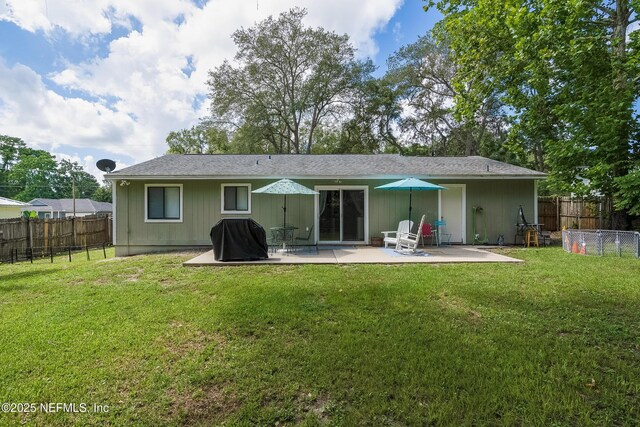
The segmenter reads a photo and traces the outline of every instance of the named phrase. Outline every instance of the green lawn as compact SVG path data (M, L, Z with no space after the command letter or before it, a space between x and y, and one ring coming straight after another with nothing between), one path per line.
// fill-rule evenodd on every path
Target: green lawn
M88 262L79 253L71 264L63 258L14 265L0 264L0 402L101 404L110 406L108 413L54 413L0 414L0 425L16 423L99 425L261 424L460 425L638 425L640 419L640 260L585 257L552 249L508 250L506 254L526 260L521 265L491 264L368 266L261 266L214 268L182 268L181 263L188 255L159 255L103 260L96 252Z

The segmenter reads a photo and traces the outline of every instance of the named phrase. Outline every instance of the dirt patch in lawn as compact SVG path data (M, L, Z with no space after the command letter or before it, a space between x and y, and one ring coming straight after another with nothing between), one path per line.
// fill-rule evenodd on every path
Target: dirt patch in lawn
M203 331L188 323L175 320L170 323L166 334L160 338L164 345L173 357L181 358L189 354L202 352L206 348L212 345L222 350L226 345L226 339L222 334Z
M317 422L323 425L330 423L330 411L332 403L327 396L304 392L300 392L296 397L296 403L299 413L297 420L299 424L311 415L315 418Z
M159 283L162 288L169 288L176 284L175 280L167 278L164 278L160 280Z
M441 307L446 310L461 315L466 316L471 323L480 323L482 316L480 312L471 308L467 301L461 298L446 292L438 294L438 301Z
M171 400L171 407L169 415L172 419L176 419L182 425L209 425L218 424L238 409L241 405L240 400L233 394L227 390L225 384L209 384L199 389L180 392L173 390L169 390L168 395Z
M144 273L144 269L142 268L140 268L136 270L138 271L133 272L133 274L127 276L126 279L127 282L138 282L143 274Z

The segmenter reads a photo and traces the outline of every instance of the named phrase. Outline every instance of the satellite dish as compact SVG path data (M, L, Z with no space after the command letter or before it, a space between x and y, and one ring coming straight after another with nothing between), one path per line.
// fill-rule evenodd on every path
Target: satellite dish
M98 161L97 161L96 165L98 169L102 171L107 173L111 172L116 169L116 164L113 160L107 159L102 159Z

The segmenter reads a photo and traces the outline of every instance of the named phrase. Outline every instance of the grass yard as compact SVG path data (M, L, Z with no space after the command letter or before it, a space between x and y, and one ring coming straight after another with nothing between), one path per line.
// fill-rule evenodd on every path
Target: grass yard
M640 423L640 260L569 255L556 248L507 250L505 254L526 260L525 264L266 266L211 268L183 268L180 263L194 254L140 256L126 259L84 260L80 254L72 264L62 259L0 266L0 402L37 403L37 412L0 414L0 425L25 423L63 425L180 425L184 424L339 425L636 425ZM40 403L108 404L109 412L42 412Z

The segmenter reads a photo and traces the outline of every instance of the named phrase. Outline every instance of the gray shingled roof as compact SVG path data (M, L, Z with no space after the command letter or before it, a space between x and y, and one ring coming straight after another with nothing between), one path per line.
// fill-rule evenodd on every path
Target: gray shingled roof
M5 207L16 207L25 206L28 204L19 201L3 197L0 197L0 206Z
M73 212L73 199L52 199L41 198L32 200L28 203L33 206L32 210L41 211L41 210L48 211L50 210L64 212ZM112 204L107 202L100 202L89 199L76 199L76 213L100 213L113 212Z
M423 157L403 156L395 154L362 155L189 155L169 154L108 174L106 179L139 178L169 178L174 177L195 178L199 177L278 178L385 178L415 176L428 178L469 177L495 178L502 177L545 178L543 173L478 156L462 157Z

